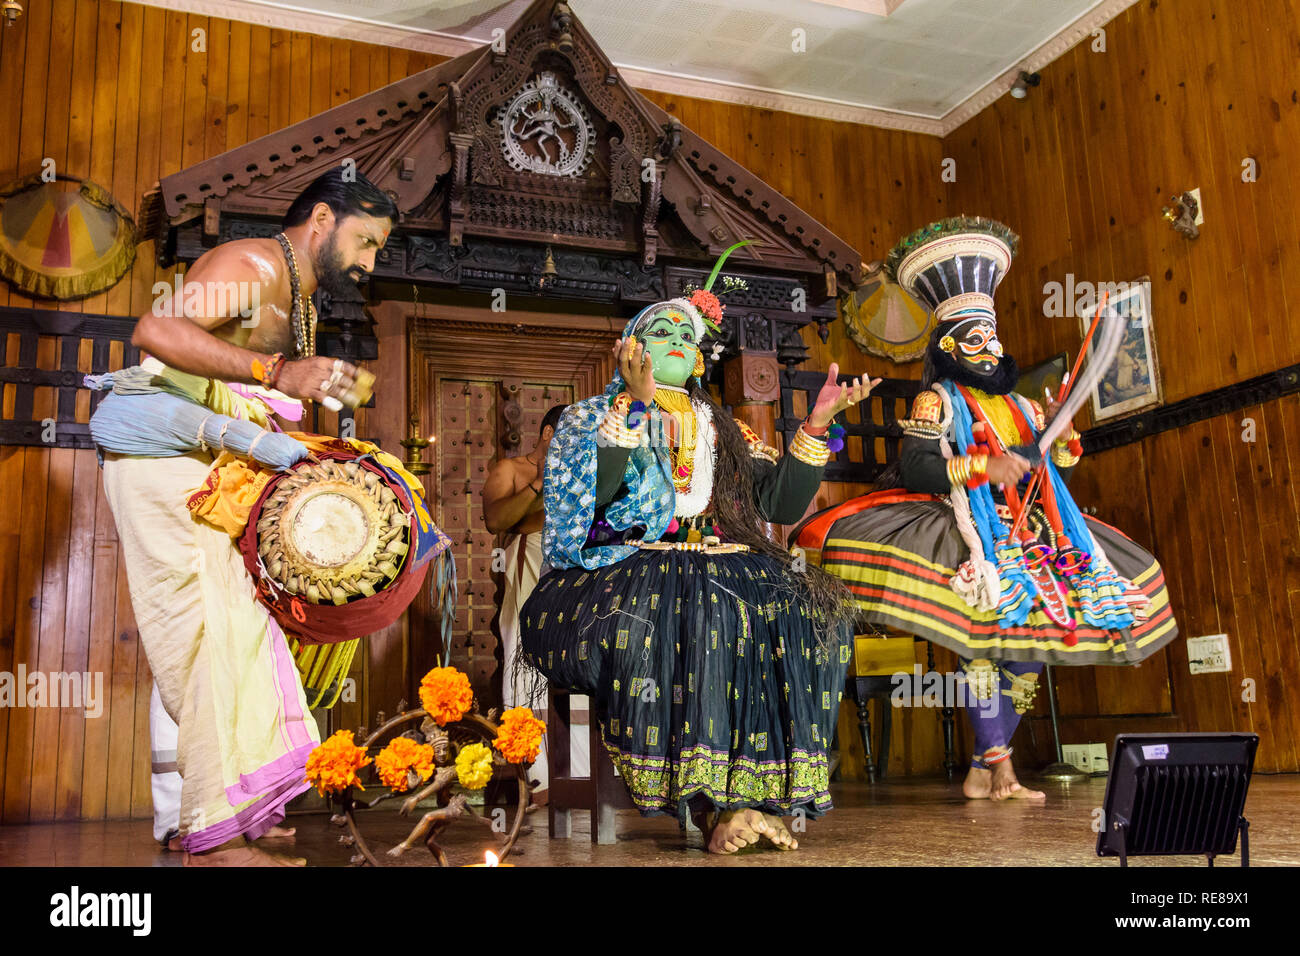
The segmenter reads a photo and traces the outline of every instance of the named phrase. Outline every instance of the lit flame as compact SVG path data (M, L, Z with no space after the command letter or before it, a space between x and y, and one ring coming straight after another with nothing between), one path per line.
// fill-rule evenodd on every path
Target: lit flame
M499 864L499 858L492 851L487 851L485 854L485 866L490 867L497 867Z

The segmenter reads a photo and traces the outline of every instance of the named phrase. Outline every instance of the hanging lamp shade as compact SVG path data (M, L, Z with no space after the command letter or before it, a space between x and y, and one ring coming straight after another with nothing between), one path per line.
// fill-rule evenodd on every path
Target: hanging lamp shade
M865 270L864 282L853 290L842 295L837 304L848 336L866 353L887 358L896 363L912 362L922 357L935 323L932 314L878 268Z
M130 215L104 188L90 181L61 175L48 182L38 173L13 183L0 190L0 273L18 289L33 296L63 300L83 298L110 288L130 269L135 257L135 225Z

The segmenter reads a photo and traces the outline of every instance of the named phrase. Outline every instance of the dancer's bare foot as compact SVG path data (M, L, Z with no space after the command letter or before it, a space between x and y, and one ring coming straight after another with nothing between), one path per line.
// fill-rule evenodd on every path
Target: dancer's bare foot
M259 840L271 840L296 841L296 828L292 827L277 826L273 827L260 837Z
M183 852L182 839L178 834L177 836L171 837L165 845L165 849L170 852Z
M997 801L1012 799L1045 800L1045 794L1041 791L1033 790L1023 787L1018 781L1010 758L995 764L991 772L991 788L990 799Z
M258 867L273 866L300 867L306 865L306 859L269 852L248 844L241 838L237 841L230 841L212 850L200 853L186 853L183 861L185 866L242 867L254 866Z
M725 854L734 853L743 848L758 843L760 838L759 827L766 828L767 824L758 812L750 809L720 811L709 839L708 849L710 853Z
M763 834L772 844L783 850L798 850L798 842L785 825L782 817L763 812L762 816L769 826L771 833Z
M745 847L755 845L764 839L783 849L793 849L797 847L797 843L779 818L775 818L775 827L772 822L773 818L752 808L720 812L709 837L708 850L713 853L726 854L734 853Z
M992 791L992 773L986 768L972 767L969 771L962 788L964 796L970 799L988 799Z

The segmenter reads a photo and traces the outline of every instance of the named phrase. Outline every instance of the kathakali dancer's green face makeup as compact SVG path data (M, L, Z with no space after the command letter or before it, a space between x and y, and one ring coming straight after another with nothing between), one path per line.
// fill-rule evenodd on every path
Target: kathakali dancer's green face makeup
M681 308L669 307L658 312L647 320L636 333L636 338L643 342L652 360L654 379L661 384L683 387L694 371L698 350L695 331L691 318Z

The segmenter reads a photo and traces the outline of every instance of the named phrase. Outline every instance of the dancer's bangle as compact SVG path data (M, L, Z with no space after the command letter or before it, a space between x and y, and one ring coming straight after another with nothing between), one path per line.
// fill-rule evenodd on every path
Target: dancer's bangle
M798 460L813 467L823 467L829 462L830 454L824 433L821 437L810 434L806 421L797 431L788 448L789 453Z

